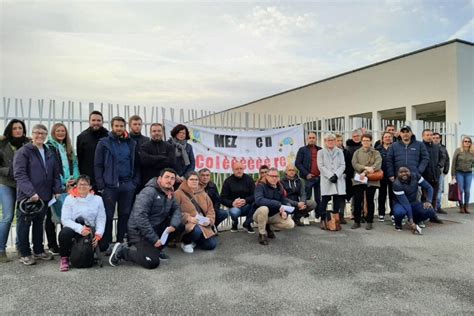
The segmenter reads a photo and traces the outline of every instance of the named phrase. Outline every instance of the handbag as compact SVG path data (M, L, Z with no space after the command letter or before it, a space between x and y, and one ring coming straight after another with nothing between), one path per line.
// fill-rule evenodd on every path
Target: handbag
M207 217L206 213L204 211L194 198L193 196L188 193L184 191L183 192L188 198L191 202L198 212L202 213L204 217ZM217 227L214 225L213 225L210 227L212 231L216 234L217 234Z
M366 175L369 181L381 181L383 179L384 175L383 171L382 170L378 170L371 173L370 173Z
M329 220L327 220L326 226L327 230L332 231L337 231L341 230L340 220L340 216L339 213L329 213Z
M449 201L457 202L461 201L461 193L459 189L458 183L449 183L448 198Z

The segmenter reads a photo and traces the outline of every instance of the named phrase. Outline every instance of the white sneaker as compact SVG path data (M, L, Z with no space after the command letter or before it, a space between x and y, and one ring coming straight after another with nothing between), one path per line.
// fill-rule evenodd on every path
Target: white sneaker
M307 225L311 225L310 224L309 218L303 218L303 224L307 226Z
M379 222L384 222L384 220L385 216L381 215L379 215Z
M186 245L183 243L181 243L181 247L183 251L183 252L188 253L193 253L194 251L192 244L188 244Z
M424 222L425 221L420 221L418 224L419 227L422 228L426 228L426 226Z

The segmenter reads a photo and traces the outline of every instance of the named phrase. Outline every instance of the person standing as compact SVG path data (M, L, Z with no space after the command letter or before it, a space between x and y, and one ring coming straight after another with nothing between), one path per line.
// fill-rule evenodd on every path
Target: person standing
M296 156L295 164L300 173L301 177L305 179L305 185L306 195L307 199L311 199L314 191L314 199L317 204L317 209L321 203L320 180L320 172L318 168L317 157L317 152L323 148L316 145L317 137L315 133L311 132L307 136L307 145L300 148L299 149Z
M184 181L184 177L189 171L194 171L195 167L195 159L193 150L192 146L188 142L190 139L190 135L189 130L186 126L182 124L178 124L171 130L170 134L171 136L168 142L175 147L175 162L174 166L177 173L177 176L175 184L175 189L179 186L182 181Z
M429 201L437 213L439 213L436 208L438 204L437 201L439 186L439 182L441 171L444 166L444 156L441 150L441 146L432 142L433 132L429 129L425 129L422 133L423 142L428 152L429 158L429 162L425 170L422 174L423 178L430 184L433 190L433 200ZM423 191L424 195L423 200L426 200L427 191Z
M344 179L345 177L346 190L345 201L350 202L352 195L352 187L353 169L351 160L352 160L351 154L349 152L344 146L344 140L342 134L336 134L336 146L343 151L345 164ZM345 209L346 203L344 203L344 208L341 209L340 214L340 224L347 224L345 218Z
M367 223L366 230L371 230L373 227L374 207L375 209L374 198L376 190L380 185L380 181L372 181L368 180L367 176L377 171L381 170L382 163L382 159L379 152L372 147L372 137L369 133L362 136L362 147L355 152L352 158L352 165L356 173L360 178L359 180L353 179L354 199L354 223L351 228L354 229L360 228L360 224L362 215L362 207L364 199L364 191L366 195L368 213L366 219Z
M59 249L57 241L56 227L61 221L61 212L64 201L68 194L67 192L75 183L79 176L78 162L73 149L71 141L66 126L62 123L55 123L51 129L51 133L45 145L55 153L60 167L60 176L62 187L62 193L56 201L48 211L46 216L45 229L48 242L48 249L55 255L59 254Z
M150 132L151 140L144 142L139 151L141 169L142 183L143 188L147 184L150 179L154 177L158 177L163 169L168 168L174 168L175 156L175 148L167 142L163 140L164 136L163 127L162 123L153 123L150 127Z
M6 252L6 246L10 230L14 215L16 195L16 184L13 172L13 159L16 152L23 146L29 142L29 139L26 135L26 129L24 121L13 119L7 125L0 139L0 200L2 212L2 217L0 223L0 262L9 262Z
M319 217L321 218L321 228L325 230L328 217L326 209L329 201L332 199L333 208L332 213L341 213L341 208L343 213L345 202L345 178L344 180L345 163L343 151L336 146L336 138L334 134L329 134L324 137L325 144L325 148L318 152L318 167L321 173L321 191L322 199Z
M449 173L450 163L450 157L445 145L443 144L442 143L441 134L436 132L434 133L433 134L433 144L437 144L440 145L441 151L444 157L444 165L440 174L439 183L437 202L438 205L436 206L438 213L443 214L447 214L447 212L442 209L442 200L444 192L445 180L445 176Z
M394 196L392 188L392 182L388 177L388 162L387 157L389 148L393 141L393 136L391 132L384 132L382 138L382 142L374 149L378 150L382 158L382 171L384 172L384 176L380 183L378 198L378 208L379 222L384 222L385 218L386 210L386 205L387 195L388 195L390 210L390 215L393 215L393 206Z
M103 127L103 117L101 112L97 111L92 111L89 115L89 127L80 134L78 136L76 142L76 146L78 165L80 174L84 174L89 176L94 191L97 191L95 184L94 166L95 152L97 144L101 138L107 137L109 131Z
M100 140L96 148L94 170L97 188L102 194L107 217L104 235L100 243L100 249L103 251L107 250L112 241L112 224L116 206L118 213L118 221L116 238L117 242L123 242L127 229L127 225L135 195L135 191L140 179L140 175L138 161L138 154L135 141L130 138L125 128L126 123L124 118L117 116L111 119L112 130L107 137Z
M130 138L134 140L137 144L137 147L140 153L141 146L145 143L151 140L150 139L150 138L146 136L142 135L141 131L142 129L143 122L140 116L136 115L134 115L130 117L128 122L130 131L129 134Z
M460 213L470 214L468 208L470 201L470 194L472 179L472 169L474 165L474 147L472 143L472 139L468 136L464 136L460 147L456 149L453 155L452 162L451 170L452 180L457 182L461 193L461 199L459 202L459 207Z
M52 260L53 258L52 254L46 253L43 247L43 225L49 202L55 197L58 198L62 191L61 186L59 166L55 153L44 145L48 134L46 126L37 123L32 130L32 143L26 144L18 150L14 157L13 165L14 177L17 183L17 201L19 205L17 208L17 233L20 256L20 262L26 265L33 265L36 263L35 259ZM41 201L41 207L36 215L30 216L21 210L20 203L27 201L36 202ZM31 252L29 234L31 225L32 227L33 256Z

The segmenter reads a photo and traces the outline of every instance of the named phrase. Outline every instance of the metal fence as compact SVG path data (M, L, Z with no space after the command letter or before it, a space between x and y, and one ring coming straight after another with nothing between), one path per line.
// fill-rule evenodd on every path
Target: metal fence
M315 132L320 145L325 133L341 133L346 140L350 138L352 129L362 128L373 135L374 139L379 139L384 128L388 124L392 124L399 128L406 123L416 126L419 133L424 127L440 133L443 137L443 142L447 147L448 151L451 155L458 144L457 125L453 123L439 122L425 122L421 121L409 122L394 120L380 120L376 121L368 118L353 117L346 121L344 117L332 118L320 118L316 116L276 115L269 113L234 112L228 111L217 113L207 110L170 108L151 106L67 101L13 98L2 97L3 105L0 112L0 131L4 129L9 120L16 118L24 120L29 132L34 124L41 123L45 125L50 129L54 123L61 122L65 124L74 144L77 136L89 126L88 115L93 110L100 110L104 116L104 125L108 129L111 118L115 116L121 116L126 119L132 115L139 115L143 120L143 134L148 135L149 127L152 123L170 120L179 123L185 123L214 128L220 128L240 130L281 128L303 124L305 135L309 132ZM213 174L213 180L219 188L229 174ZM12 234L10 240L14 240Z

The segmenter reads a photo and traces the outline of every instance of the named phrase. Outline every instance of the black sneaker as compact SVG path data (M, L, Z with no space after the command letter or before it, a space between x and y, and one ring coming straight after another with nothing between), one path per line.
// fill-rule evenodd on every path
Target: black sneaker
M238 224L234 223L232 225L231 232L238 232Z
M59 255L59 248L58 246L54 246L48 249L48 250L52 255L57 256Z
M396 224L395 229L397 232L401 232L402 231L402 227L401 226L397 226Z
M441 208L440 207L437 211L438 214L448 214L446 211Z
M245 224L244 222L243 227L249 234L254 234L255 232L253 228L250 224Z
M161 261L167 261L171 258L163 251L161 251L159 255L160 262Z
M304 223L301 222L299 218L293 218L293 220L296 226L301 226L299 227L304 226L305 226Z
M123 249L126 247L125 245L117 242L114 246L112 250L111 254L109 258L109 264L112 266L117 266L119 263L122 258L123 260L122 253Z
M267 224L266 227L267 237L270 239L275 239L276 237L273 231L270 226L270 225Z
M436 216L435 216L431 218L430 221L431 222L439 224L443 224L443 221Z

